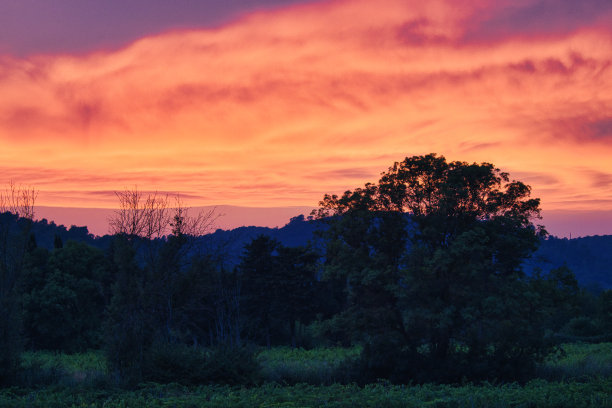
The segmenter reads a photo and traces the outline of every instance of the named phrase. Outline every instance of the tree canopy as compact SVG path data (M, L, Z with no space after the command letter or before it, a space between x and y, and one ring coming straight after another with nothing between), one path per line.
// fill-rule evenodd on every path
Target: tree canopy
M339 196L326 194L314 216L327 220L330 226L325 235L326 278L344 278L353 330L365 341L364 360L373 376L390 376L400 380L419 377L421 371L436 379L455 380L465 377L516 377L527 373L548 350L544 334L537 325L538 311L530 296L529 286L520 265L535 249L546 230L532 223L540 214L539 199L530 197L530 187L488 163L447 162L443 156L430 155L409 157L395 164L382 174L378 183L370 183Z

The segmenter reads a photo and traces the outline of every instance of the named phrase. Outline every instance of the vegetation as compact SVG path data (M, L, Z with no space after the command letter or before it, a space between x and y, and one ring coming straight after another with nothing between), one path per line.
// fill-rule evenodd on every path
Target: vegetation
M59 408L68 407L140 408L149 407L213 407L217 408L242 407L332 407L339 408L370 407L374 408L401 407L461 407L504 408L508 407L571 408L607 408L612 406L610 391L612 383L609 379L600 379L587 383L574 382L562 383L552 383L540 380L534 381L522 386L511 384L496 386L488 384L480 386L468 385L461 387L446 385L432 385L394 386L383 384L372 384L362 388L355 385L314 386L302 384L289 387L267 384L257 388L236 388L228 386L205 386L190 388L174 384L166 385L146 385L132 391L122 391L114 389L98 390L86 389L75 393L73 389L46 389L34 392L17 390L0 390L0 407L18 408L23 407Z
M130 190L118 193L120 208L111 223L115 233L101 249L88 241L71 241L66 234L82 235L82 230L59 230L47 246L39 246L32 218L35 192L14 187L2 196L0 219L0 332L0 406L383 406L611 406L612 336L612 291L582 288L568 265L549 268L535 267L527 275L523 268L546 234L543 228L532 223L539 218L539 200L530 197L530 188L487 163L450 162L433 155L411 157L393 165L378 181L337 196L326 195L311 220L293 219L290 228L319 231L308 245L286 245L269 236L255 235L238 254L205 245L202 237L214 219L214 214L191 214L178 202L170 206L169 197Z
M338 347L312 349L308 350L285 347L278 347L271 349L267 349L258 353L257 360L261 367L261 376L264 381L282 384L291 384L306 383L316 385L330 385L336 383L346 383L351 381L350 374L346 369L352 365L359 357L362 351L360 347L344 348Z
M599 343L595 344L573 343L562 345L560 355L553 356L549 357L545 363L538 367L538 377L545 378L550 381L554 380L561 381L588 381L593 378L606 378L612 376L612 343Z
M329 370L322 362L328 361L331 366L341 367L341 363L354 358L362 351L358 348L345 349L339 348L303 350L284 347L261 350L258 355L264 384L249 388L224 385L189 386L175 384L164 385L144 383L132 390L117 389L102 380L105 364L103 354L90 352L76 355L42 352L24 353L22 365L26 367L38 367L39 381L36 388L10 388L0 391L0 407L62 407L66 406L101 407L147 407L151 406L202 407L300 406L305 407L331 406L336 407L532 407L612 407L612 380L609 369L612 358L612 342L597 345L573 344L562 345L566 356L546 361L540 368L548 373L546 377L520 385L516 383L496 384L491 383L454 385L392 385L383 381L361 387L351 384L330 383L325 385L308 381L289 385L284 381L270 382L282 374L305 375L318 379L325 378ZM553 380L552 374L564 376Z
M365 344L362 371L366 382L385 376L395 382L418 381L457 381L466 377L472 379L525 379L531 375L535 366L551 349L543 331L537 297L521 268L522 260L533 252L545 231L530 222L539 216L539 200L530 198L530 188L519 181L510 181L509 176L489 164L447 163L445 158L432 155L407 158L383 173L378 184L367 183L363 188L345 192L341 197L326 195L316 216L326 219L331 226L325 233L325 277L345 282L348 307L342 312L350 319L352 336Z

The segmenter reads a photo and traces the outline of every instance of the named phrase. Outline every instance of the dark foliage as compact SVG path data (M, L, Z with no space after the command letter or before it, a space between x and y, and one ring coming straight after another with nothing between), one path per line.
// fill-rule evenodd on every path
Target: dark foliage
M36 367L20 372L20 354L25 348L73 353L103 347L116 385L134 386L144 381L185 384L256 384L260 370L250 346L362 345L363 354L336 368L331 378L370 384L383 378L393 382L452 382L487 379L509 381L526 380L555 344L566 340L597 341L612 339L612 295L606 280L609 263L609 236L570 240L546 239L532 221L538 217L539 201L529 197L530 189L489 164L447 163L444 158L430 155L408 158L385 172L379 181L338 196L325 196L315 221L297 217L281 229L246 227L195 238L183 233L180 215L174 218L172 235L155 238L121 234L96 239L83 226L67 228L43 221L35 222L10 213L0 214L0 383L40 384L52 382L53 370L37 376ZM603 287L580 287L584 283L600 282ZM526 261L540 243L542 249Z
M110 250L110 256L113 262L115 281L113 287L113 293L108 310L104 330L105 335L104 344L105 352L116 382L120 384L134 385L142 381L142 372L145 350L152 344L152 333L148 324L149 317L146 313L144 291L144 273L135 260L135 252L126 236L117 235Z
M67 352L76 352L100 347L101 343L105 309L109 302L111 285L110 264L102 251L83 243L68 241L65 246L54 249L51 253L42 247L31 253L28 259L23 286L24 330L29 347L40 349L59 350Z
M383 173L378 184L367 184L362 188L346 192L340 197L326 195L317 214L331 225L326 233L326 276L345 279L349 303L348 312L353 318L353 329L366 345L362 362L364 369L395 381L458 381L464 378L479 379L483 378L516 379L526 378L549 349L541 322L541 315L528 281L521 270L521 264L536 248L542 232L530 222L539 215L539 200L529 198L530 189L489 164L447 163L443 157L429 155L407 158Z
M296 347L296 323L305 324L314 318L315 308L311 302L314 298L317 291L317 282L316 278L318 255L308 248L302 247L289 248L282 245L277 241L263 235L256 238L245 246L245 252L238 268L242 289L241 303L248 335L255 341L270 347L274 338L276 342L285 340L284 333L289 332L289 342Z
M14 382L18 373L20 354L23 349L22 324L22 310L21 287L23 280L23 272L28 254L36 249L35 239L30 233L33 222L28 218L21 218L17 215L9 212L0 213L0 360L0 384L8 384Z
M246 348L237 348L221 346L206 350L181 344L173 344L157 342L150 347L145 354L143 369L143 380L161 383L178 383L186 385L216 384L243 385L256 384L259 368L252 351Z

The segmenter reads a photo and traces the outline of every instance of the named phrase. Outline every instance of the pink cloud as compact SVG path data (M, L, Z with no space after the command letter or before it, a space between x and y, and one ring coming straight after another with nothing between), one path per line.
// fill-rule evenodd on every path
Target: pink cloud
M547 209L610 208L605 191L606 175L611 173L610 116L612 109L612 30L601 23L609 11L591 12L599 0L580 5L577 16L565 16L573 7L564 0L550 23L514 31L509 28L531 9L542 19L550 3L530 0L496 2L435 0L430 2L389 0L378 3L362 0L317 2L249 15L215 29L179 31L145 37L119 50L81 55L50 55L20 59L7 56L0 58L0 158L6 179L17 177L41 188L40 204L63 205L77 201L89 206L113 206L109 192L135 185L144 190L183 191L194 205L225 203L237 205L315 205L324 193L337 193L373 180L394 161L410 155L437 152L452 160L489 161L529 182ZM568 18L570 29L559 29Z

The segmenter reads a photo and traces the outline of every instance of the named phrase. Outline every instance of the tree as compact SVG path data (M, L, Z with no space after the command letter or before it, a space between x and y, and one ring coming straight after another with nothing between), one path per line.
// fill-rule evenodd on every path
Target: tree
M110 277L109 264L102 251L86 244L69 240L63 248L56 248L49 255L45 249L39 249L31 258L27 282L23 295L25 328L30 345L38 349L60 350L66 352L77 352L99 347L102 335L101 330L104 318L104 312L110 298Z
M146 349L152 343L150 326L146 309L144 291L144 273L135 260L135 251L125 235L117 235L111 244L110 253L115 281L112 288L113 292L104 325L104 349L110 367L115 377L117 383L132 385L136 384L142 380L143 361Z
M245 246L245 252L238 268L242 282L243 308L245 317L248 323L250 334L270 347L274 338L277 342L283 335L283 329L288 330L292 346L296 346L296 322L305 323L313 317L314 308L311 301L314 297L316 281L316 270L318 255L308 248L298 247L286 247L268 236L260 235Z
M530 278L530 285L539 298L539 307L544 313L546 317L546 328L556 334L566 323L580 314L580 302L583 295L580 290L578 283L574 274L566 265L562 266L551 270L545 274L538 271Z
M279 267L279 278L278 283L280 296L279 303L279 318L283 320L289 329L291 345L294 349L297 345L297 324L308 324L314 317L315 308L314 301L318 287L316 279L319 255L308 247L286 247L281 245L278 249Z
M243 309L247 322L247 331L250 336L264 342L268 348L270 347L278 305L279 292L277 283L278 259L276 252L279 242L265 235L260 235L245 246L245 252L238 267L242 283Z
M139 237L149 239L159 238L165 235L169 223L168 204L168 197L154 192L146 196L134 186L134 189L126 189L123 191L115 192L119 202L119 209L115 211L115 215L109 220L110 230L112 235L123 234L129 237Z
M533 252L545 230L531 222L539 217L539 200L530 198L530 188L488 163L447 162L443 156L430 155L409 157L395 164L381 175L379 182L340 195L326 195L314 215L327 221L331 225L326 233L325 276L345 278L352 321L365 343L364 362L372 376L389 377L395 380L459 380L463 378L517 378L527 374L548 350L543 331L538 326L539 313L530 302L529 286L521 269L522 261Z
M0 374L0 383L12 381L18 369L20 352L22 348L21 325L21 310L19 286L28 250L31 249L31 228L34 215L34 205L37 195L37 191L31 188L18 186L11 182L6 190L0 192L0 311Z
M193 336L194 344L207 342L211 347L218 347L227 349L238 350L243 344L242 336L243 326L240 303L242 286L235 269L231 271L225 270L213 256L207 255L203 256L197 256L192 264L184 281L182 292L187 295L182 297L181 310L185 318L185 326Z
M182 309L184 299L187 293L191 293L187 279L191 278L190 272L198 268L192 268L193 262L199 263L206 258L196 251L196 239L210 231L215 220L214 210L198 213L194 216L190 216L190 210L184 206L178 195L175 199L175 206L171 210L171 216L168 221L168 227L170 234L158 242L156 257L152 257L155 261L146 265L148 276L146 290L157 334L170 344L179 341L185 337L193 337L193 333L188 332L189 320Z
M107 319L106 349L110 363L118 374L120 380L129 383L134 383L142 379L143 359L154 341L170 344L183 342L188 334L190 325L181 308L186 293L188 274L196 254L193 244L198 237L208 232L215 220L214 211L201 212L192 217L177 195L175 208L171 208L169 196L156 193L144 194L135 188L116 193L119 200L119 208L110 222L110 229L115 235L112 251L117 276Z
M154 192L146 194L135 188L114 192L119 202L119 208L115 211L114 216L109 219L109 226L111 234L115 235L120 234L130 237L138 237L148 240L154 240L171 234L177 236L199 236L208 232L212 227L216 219L215 210L201 211L194 216L190 216L190 209L184 205L179 195L174 196L175 205L171 208L170 203L171 196Z

